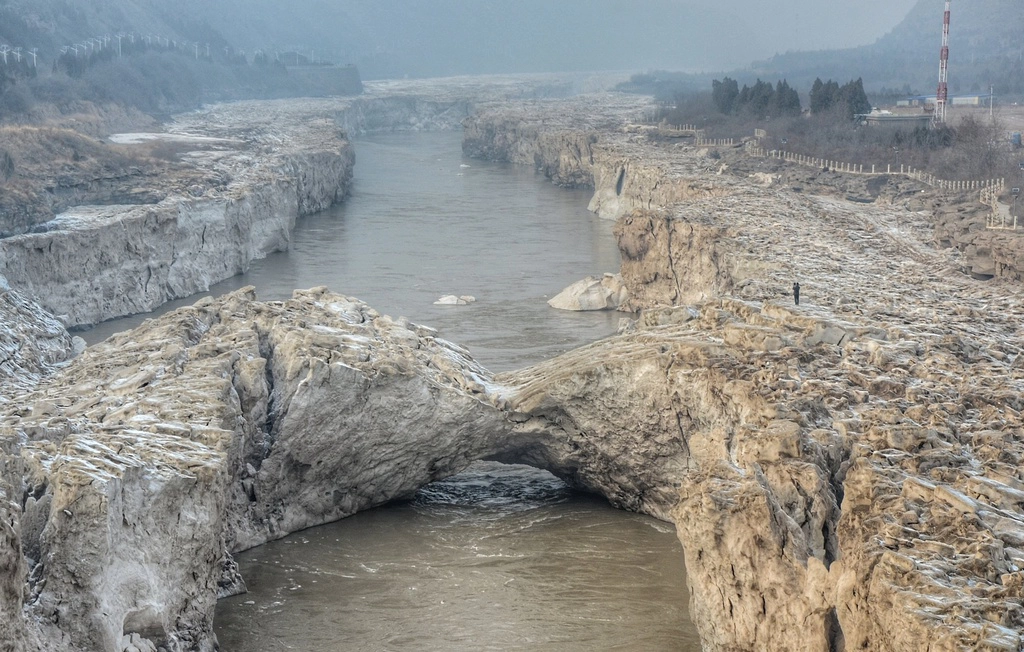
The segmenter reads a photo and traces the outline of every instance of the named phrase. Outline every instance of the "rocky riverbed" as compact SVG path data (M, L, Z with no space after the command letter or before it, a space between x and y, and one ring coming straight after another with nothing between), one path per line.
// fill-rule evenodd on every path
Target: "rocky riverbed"
M961 252L943 232L941 215L954 210L969 231L984 231L973 197L943 194L901 177L857 177L748 157L740 148L707 148L654 136L634 122L647 108L645 100L620 96L591 96L573 100L482 103L466 122L466 152L533 165L560 184L595 186L593 209L615 220L629 305L643 311L616 336L529 368L494 376L429 328L381 315L362 302L324 289L297 292L289 302L260 302L245 290L171 313L83 352L12 283L1 288L4 329L20 338L0 368L0 499L0 637L11 649L210 650L215 597L239 589L230 553L397 498L482 458L533 464L625 507L675 522L685 552L693 615L707 650L1021 650L1024 625L1024 445L1020 327L1024 304L1014 277L979 280L974 263L981 254ZM277 115L252 128L265 134L293 109L270 103ZM230 125L256 104L213 109ZM789 296L794 280L802 285L800 305ZM206 136L234 137L212 127Z

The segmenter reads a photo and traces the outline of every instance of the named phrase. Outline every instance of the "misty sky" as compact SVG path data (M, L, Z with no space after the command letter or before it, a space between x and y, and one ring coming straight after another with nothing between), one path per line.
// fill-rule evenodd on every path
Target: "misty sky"
M852 2L837 0L785 0L770 2L759 0L700 0L701 5L726 9L747 19L748 25L759 27L762 34L776 36L763 39L764 57L789 50L812 50L848 47L870 43L890 30L906 16L917 0L859 0ZM936 0L937 22L941 20L940 0Z
M236 46L248 49L285 47L291 44L330 53L340 62L355 63L371 78L375 76L433 76L503 72L662 69L711 72L744 67L756 60L791 51L841 48L869 44L895 27L919 0L784 0L772 3L761 0L291 0L177 0L200 16L206 17Z

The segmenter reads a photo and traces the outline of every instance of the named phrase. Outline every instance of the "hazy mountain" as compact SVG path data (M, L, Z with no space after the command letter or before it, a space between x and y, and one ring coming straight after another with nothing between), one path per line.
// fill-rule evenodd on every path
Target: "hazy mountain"
M122 32L133 32L141 38L148 34L157 34L168 39L224 43L224 38L210 27L204 16L183 13L180 4L166 0L0 0L0 43L27 48L38 48L42 57L53 60L60 47L97 37Z
M0 43L40 48L41 54L90 37L119 32L151 33L172 39L233 46L249 52L298 49L315 57L360 65L366 76L406 76L571 70L636 70L658 68L695 71L728 69L780 51L829 45L846 46L871 41L906 12L913 0L863 0L857 4L796 0L774 5L753 0L335 0L0 0Z
M869 89L911 87L915 92L934 93L937 86L944 6L943 0L918 0L905 18L888 33L870 45L855 48L814 52L791 52L752 64L750 74L768 78L785 77L802 85L817 76L829 76L839 79L863 77ZM1024 22L1024 3L1019 0L953 0L951 10L949 73L950 88L953 93L964 93L988 89L989 84L995 84L997 94L1024 94L1024 39L1020 34L1020 27Z
M367 76L410 76L570 70L635 69L677 63L678 67L698 70L727 64L740 65L766 48L771 36L759 33L731 11L675 0L594 0L572 2L472 0L298 0L288 3L266 0L188 0L188 10L202 17L242 49L298 47L361 66ZM729 34L737 46L730 48L707 48L707 34Z

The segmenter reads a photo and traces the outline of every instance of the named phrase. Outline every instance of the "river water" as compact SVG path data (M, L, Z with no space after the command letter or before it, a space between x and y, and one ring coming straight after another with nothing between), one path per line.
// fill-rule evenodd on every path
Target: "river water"
M538 650L585 652L600 650L660 651L701 649L688 617L683 556L672 526L647 517L613 510L602 499L574 492L550 474L533 469L483 463L447 481L435 483L421 490L413 501L365 512L336 523L308 530L237 556L250 593L220 601L216 614L217 635L224 651L321 650L425 651Z
M384 314L403 316L438 329L441 336L469 348L479 362L496 372L525 366L614 333L622 313L575 313L550 309L545 301L584 276L619 271L619 257L610 221L597 218L586 210L591 191L555 188L529 168L462 159L460 132L382 134L357 141L354 188L350 197L336 208L299 220L289 251L255 262L247 273L215 285L208 294L218 295L248 285L254 285L261 300L287 299L294 289L325 285L333 290L362 299ZM90 344L142 322L147 314L107 322L81 334ZM433 302L448 294L474 296L478 301L470 306L436 306ZM202 294L165 305L160 312L195 302Z
M602 499L576 492L546 472L482 462L457 477L425 487L412 501L372 510L331 525L310 529L237 556L250 593L219 602L215 628L224 652L268 652L280 650L454 651L499 650L700 650L699 641L687 613L688 597L682 551L672 525L610 508ZM548 308L546 300L582 276L617 270L620 262L609 223L585 211L591 192L558 189L528 168L463 159L459 133L405 133L371 136L357 141L354 192L340 207L300 220L290 250L255 263L248 273L213 287L211 295L254 284L261 299L286 299L293 289L321 285L364 300L381 312L438 328L441 336L468 347L476 359L495 372L522 367L613 333L620 313L569 313ZM145 316L107 322L82 335L91 343L140 322ZM474 295L478 301L465 307L437 306L432 303L445 294ZM165 309L196 301L195 296Z

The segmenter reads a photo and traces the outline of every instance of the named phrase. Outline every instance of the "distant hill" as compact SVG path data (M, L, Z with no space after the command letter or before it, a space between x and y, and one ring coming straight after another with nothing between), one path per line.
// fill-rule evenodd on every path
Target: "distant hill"
M35 47L46 60L62 46L107 34L130 32L248 51L299 50L314 58L358 65L366 77L391 77L586 70L646 70L658 68L693 71L731 69L778 49L780 42L804 48L823 43L859 43L899 19L912 0L861 0L861 4L823 3L818 0L787 0L779 6L743 0L519 0L0 0L0 45Z
M203 13L186 11L184 0L0 0L0 122L18 122L58 110L61 114L81 111L79 102L130 107L152 114L172 113L191 109L205 102L238 99L357 94L363 91L357 68L312 61L303 53L282 51L280 60L254 48L246 52L236 47Z
M900 25L871 45L848 49L784 53L737 70L759 52L770 51L778 43L823 42L843 36L845 24L864 23L857 12L881 12L877 1L811 11L813 0L789 0L779 9L732 0L721 0L713 6L703 0L275 0L0 0L0 45L37 48L40 60L50 67L61 48L101 36L130 31L138 39L159 37L176 44L183 55L210 52L210 58L237 59L244 50L250 61L257 50L273 60L277 54L290 53L293 58L357 65L364 78L574 70L728 70L743 83L784 78L805 94L816 76L841 81L862 77L869 92L884 88L927 93L935 92L943 0L919 0ZM1024 23L1024 0L954 0L950 71L951 92L985 91L992 82L998 95L1024 95L1024 40L1014 32ZM280 83L243 75L234 87L271 89ZM711 73L688 77L691 87L710 87ZM220 78L196 68L194 86ZM157 104L174 109L175 102L158 98ZM194 96L206 98L217 95L201 89Z
M315 58L355 64L370 77L438 76L481 73L642 69L674 61L686 69L708 69L724 65L740 65L770 48L771 38L737 12L690 0L582 0L564 1L536 0L255 0L0 0L0 42L51 51L75 41L121 31L158 34L167 38L253 51L299 49ZM708 48L707 34L723 34L730 44L717 41Z
M164 0L0 0L0 43L27 48L37 48L52 60L51 53L63 46L90 38L120 32L134 32L140 35L157 34L174 40L209 41L213 45L228 45L223 36L209 28L205 21L184 18L179 6Z
M745 74L767 78L785 77L800 88L808 87L816 76L829 77L842 80L863 77L869 90L909 88L918 93L934 93L937 85L944 0L919 0L903 21L873 44L857 48L811 52L791 52L753 63ZM997 95L1024 95L1024 36L1020 33L1024 22L1024 3L1020 0L953 0L951 11L949 80L951 93L988 92L989 83L995 85Z

